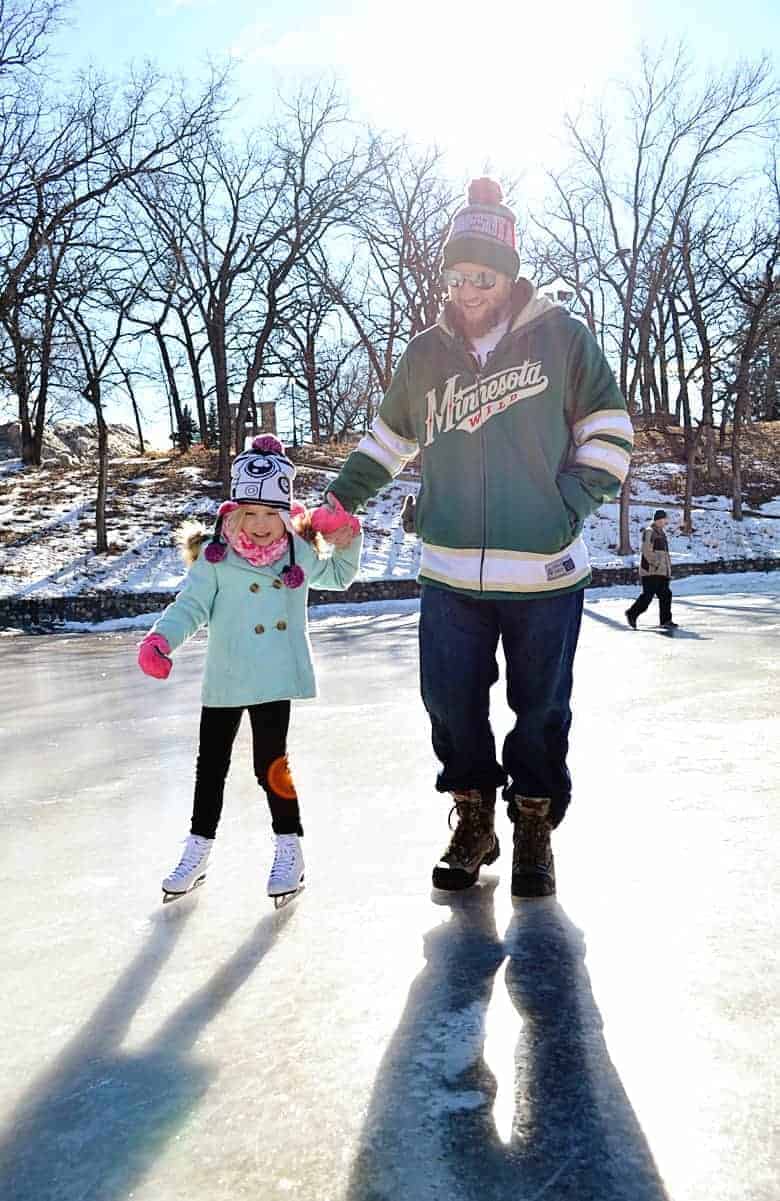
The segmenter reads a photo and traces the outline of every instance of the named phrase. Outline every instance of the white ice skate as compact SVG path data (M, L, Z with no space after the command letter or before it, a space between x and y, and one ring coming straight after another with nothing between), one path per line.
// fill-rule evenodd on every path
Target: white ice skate
M180 861L172 873L162 881L163 897L164 904L188 893L203 883L206 877L206 869L210 853L214 840L197 835L189 835Z
M304 888L304 862L299 837L295 834L278 834L276 838L275 854L267 885L267 893L274 901L275 908L280 909L295 897Z

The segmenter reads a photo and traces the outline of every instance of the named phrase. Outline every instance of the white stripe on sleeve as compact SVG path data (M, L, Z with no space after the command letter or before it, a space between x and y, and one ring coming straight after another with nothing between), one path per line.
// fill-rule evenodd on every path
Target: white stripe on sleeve
M385 468L391 476L396 476L418 451L418 444L395 433L381 418L376 417L371 429L358 444L357 450L371 458Z
M630 418L624 410L614 409L595 411L574 424L573 431L574 442L579 446L589 439L594 437L608 435L620 438L632 445L634 441L633 427Z
M630 456L628 452L614 444L591 439L585 445L578 448L574 456L574 465L578 467L590 467L606 471L621 482L626 478L630 463Z

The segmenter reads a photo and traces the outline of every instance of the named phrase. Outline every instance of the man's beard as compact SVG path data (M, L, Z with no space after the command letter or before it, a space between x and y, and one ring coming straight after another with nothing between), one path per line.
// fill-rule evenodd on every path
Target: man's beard
M511 297L504 297L496 299L490 299L487 305L477 313L471 312L456 301L450 302L451 319L458 332L467 339L480 338L509 317L511 308Z

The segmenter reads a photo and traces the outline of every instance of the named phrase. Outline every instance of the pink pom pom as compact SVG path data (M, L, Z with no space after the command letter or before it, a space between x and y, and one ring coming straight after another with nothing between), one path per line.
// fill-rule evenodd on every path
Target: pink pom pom
M303 569L297 564L283 568L282 574L285 585L290 588L298 588L304 583L305 575Z
M221 503L217 511L218 516L223 517L235 511L240 507L238 503L232 500L227 500Z
M226 552L226 548L222 543L211 541L207 546L204 552L204 556L207 562L214 564L221 562L225 558Z
M503 194L500 184L496 181L487 177L482 177L471 181L468 190L468 204L497 205L502 202Z
M281 442L275 436L266 434L267 435L260 435L254 438L252 444L253 449L262 453L284 455L284 448Z

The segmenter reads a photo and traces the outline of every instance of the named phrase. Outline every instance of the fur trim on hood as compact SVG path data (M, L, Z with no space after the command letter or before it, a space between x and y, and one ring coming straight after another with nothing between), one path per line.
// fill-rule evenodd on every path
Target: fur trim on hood
M179 548L185 563L189 567L197 560L203 546L209 539L209 532L202 522L194 520L187 520L175 532L174 539L176 544Z

